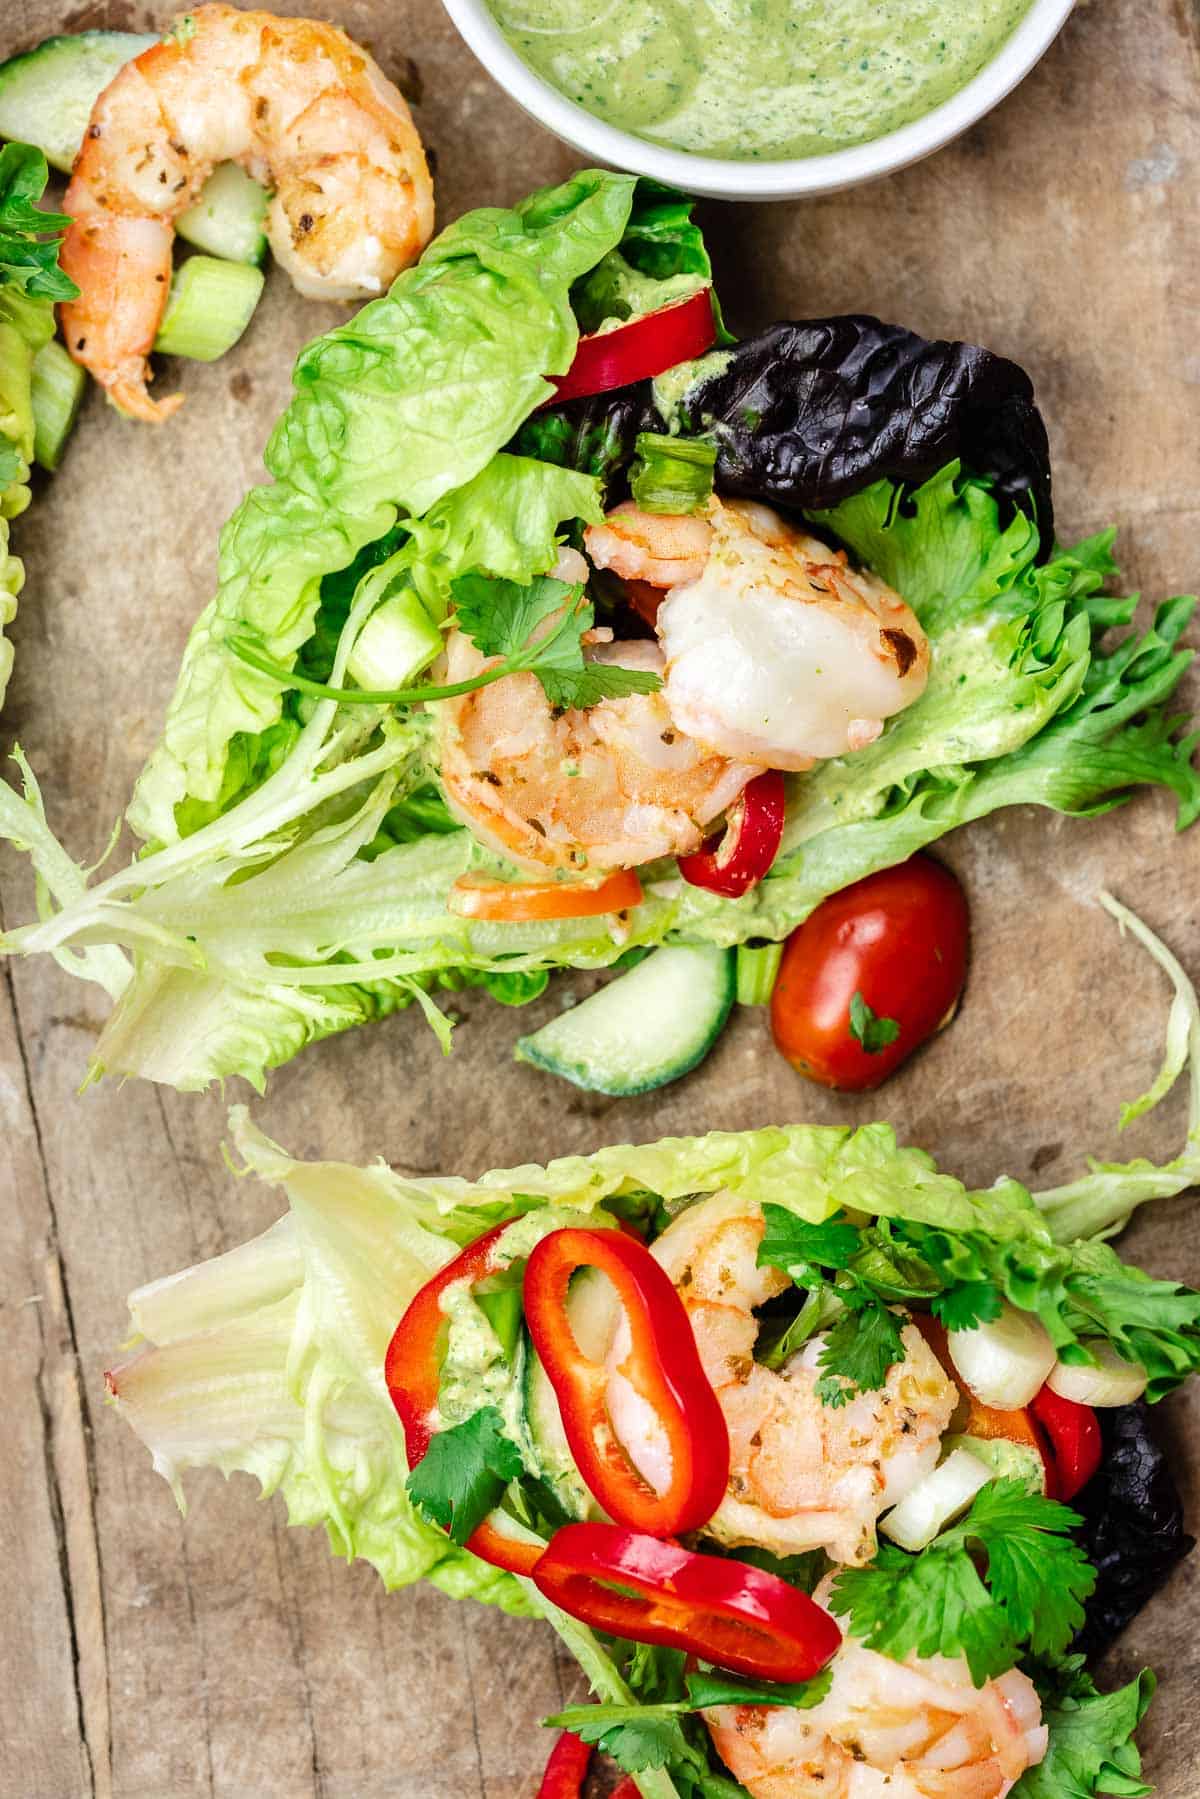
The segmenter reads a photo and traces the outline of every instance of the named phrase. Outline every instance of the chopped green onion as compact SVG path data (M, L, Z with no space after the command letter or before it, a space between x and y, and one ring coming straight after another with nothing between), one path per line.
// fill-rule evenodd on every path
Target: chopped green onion
M44 468L52 472L57 468L67 439L76 421L86 384L86 373L70 356L64 346L56 339L51 339L35 355L32 371L31 394L34 423L34 458Z
M744 1005L765 1005L770 1001L785 947L782 942L768 942L759 945L743 944L738 946L736 954L736 990L738 1003Z
M262 291L265 277L259 268L197 254L179 265L173 278L170 295L154 347L160 352L208 362L223 356L239 339L248 325Z
M637 460L632 469L630 484L634 500L641 511L657 514L690 514L699 510L712 492L716 453L715 446L706 442L652 433L640 433L636 441Z

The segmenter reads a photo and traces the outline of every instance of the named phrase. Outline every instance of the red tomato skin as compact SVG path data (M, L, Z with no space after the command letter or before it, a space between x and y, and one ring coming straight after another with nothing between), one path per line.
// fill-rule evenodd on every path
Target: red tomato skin
M798 1071L816 1083L846 1091L866 1091L877 1087L949 1019L961 993L966 975L969 923L966 899L955 875L933 859L920 853L906 862L863 879L822 902L788 940L771 1003L771 1026L777 1048ZM892 1018L901 1026L897 1040L871 1055L850 1033L850 1004L857 991L877 1018Z

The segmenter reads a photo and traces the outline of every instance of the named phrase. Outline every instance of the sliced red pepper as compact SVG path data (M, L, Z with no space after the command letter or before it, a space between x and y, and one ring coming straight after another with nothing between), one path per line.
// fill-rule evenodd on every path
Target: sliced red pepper
M698 852L678 858L679 872L687 882L728 898L740 898L766 874L775 860L782 837L785 814L785 787L783 775L777 770L768 770L750 781L728 812L725 832L708 840Z
M589 1770L594 1750L573 1733L564 1731L559 1736L550 1754L535 1799L579 1799Z
M425 1284L414 1297L393 1334L385 1360L385 1381L404 1430L406 1453L410 1469L417 1467L432 1441L439 1386L439 1339L446 1318L441 1306L442 1295L451 1284L466 1279L475 1284L502 1266L494 1258L494 1250L508 1228L507 1221L479 1237ZM509 1538L488 1518L469 1537L467 1547L486 1562L513 1572L529 1575L541 1555L541 1545Z
M775 1576L740 1561L702 1554L614 1525L584 1523L565 1526L556 1533L532 1576L540 1592L568 1614L595 1628L629 1640L678 1648L730 1671L765 1680L796 1683L811 1678L831 1659L841 1643L841 1631L832 1617L804 1593Z
M1074 1498L1098 1471L1103 1453L1102 1435L1095 1411L1086 1405L1063 1398L1044 1386L1031 1403L1030 1410L1049 1440L1057 1476L1055 1496L1067 1503Z
M717 332L710 288L706 286L698 292L611 330L580 337L570 370L562 377L554 378L556 392L551 404L607 391L660 374L678 364L703 355L715 343Z
M641 1799L640 1791L635 1780L632 1775L626 1775L611 1792L608 1799Z
M529 1255L524 1278L525 1317L533 1342L557 1398L568 1443L582 1478L606 1512L621 1523L658 1536L674 1535L699 1528L714 1514L725 1493L729 1472L729 1440L723 1412L703 1369L687 1314L667 1274L640 1241L621 1232L566 1228L545 1236ZM612 1283L624 1309L632 1344L621 1371L654 1413L666 1435L670 1452L670 1482L663 1493L656 1492L633 1464L620 1443L608 1406L609 1369L580 1350L565 1307L571 1275L585 1267L602 1271Z

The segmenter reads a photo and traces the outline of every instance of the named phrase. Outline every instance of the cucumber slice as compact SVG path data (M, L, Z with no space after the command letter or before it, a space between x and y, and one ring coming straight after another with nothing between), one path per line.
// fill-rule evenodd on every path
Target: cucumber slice
M160 40L152 35L95 30L49 38L33 49L0 64L0 138L29 143L42 150L53 167L69 174L97 97L127 62ZM263 227L268 198L264 188L233 163L215 169L195 205L176 220L177 233L200 250L227 260L256 264L262 262L267 246Z
M31 396L34 420L34 458L41 466L51 472L57 469L67 439L75 424L87 380L84 370L76 364L58 339L51 339L35 355L32 371Z
M674 1081L692 1070L706 1056L727 1021L735 996L735 953L719 948L679 946L657 949L639 965L516 1045L517 1059L558 1075L583 1088L615 1096L638 1095Z
M126 63L159 40L153 35L96 30L50 37L29 51L0 64L0 137L31 144L43 151L52 167L68 174L81 143L95 100Z

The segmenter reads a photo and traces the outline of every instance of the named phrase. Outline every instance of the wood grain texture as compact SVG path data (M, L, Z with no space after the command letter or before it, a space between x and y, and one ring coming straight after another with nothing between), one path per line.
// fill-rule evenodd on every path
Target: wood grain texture
M16 965L0 990L0 1321L11 1403L0 1477L0 1794L42 1798L528 1799L546 1748L536 1724L579 1684L545 1631L419 1590L385 1598L371 1571L333 1562L320 1536L289 1531L247 1480L197 1479L182 1519L139 1444L103 1407L102 1370L125 1329L124 1295L135 1283L227 1247L266 1225L278 1207L269 1192L230 1181L220 1158L225 1101L134 1086L76 1092L104 999L50 965ZM802 205L703 209L734 324L839 310L876 310L927 332L978 338L1029 367L1051 422L1063 538L1117 522L1126 575L1154 598L1200 583L1200 331L1200 27L1191 0L1099 0L1080 8L1042 67L996 114L939 157L884 184ZM587 984L569 976L522 1016L465 995L455 1058L445 1065L418 1019L407 1015L313 1048L274 1079L257 1118L292 1151L466 1172L630 1138L795 1119L862 1121L881 1112L969 1181L1069 1179L1087 1151L1116 1154L1115 1112L1153 1073L1166 1008L1164 985L1092 904L1098 886L1112 886L1200 973L1200 832L1176 840L1165 802L1146 799L1090 825L1020 812L974 827L945 846L973 898L976 951L961 1020L878 1097L844 1101L806 1086L773 1055L760 1014L742 1014L699 1075L650 1099L620 1102L576 1093L509 1060L513 1039ZM117 419L93 393L62 469L15 528L29 575L15 632L17 665L0 740L20 739L44 782L54 823L82 859L98 854L155 737L188 631L213 582L217 528L253 480L298 347L340 313L300 302L275 272L250 332L228 360L165 370L189 395L185 412L160 434ZM565 175L576 159L509 104L459 44L433 0L336 0L328 7L405 85L437 160L441 220ZM1149 1772L1166 1799L1200 1793L1200 1742L1190 1710L1200 1675L1200 1566L1192 1564L1132 1627L1111 1658L1114 1677L1153 1659L1163 1682L1145 1737ZM161 7L9 0L0 6L0 54L55 30L166 23ZM1200 1222L1188 1199L1137 1222L1128 1245L1154 1272L1200 1281ZM1184 1396L1164 1409L1200 1524L1200 1401ZM1183 1117L1177 1103L1131 1132L1120 1153L1168 1154ZM0 918L28 918L33 894L19 858L0 854Z

